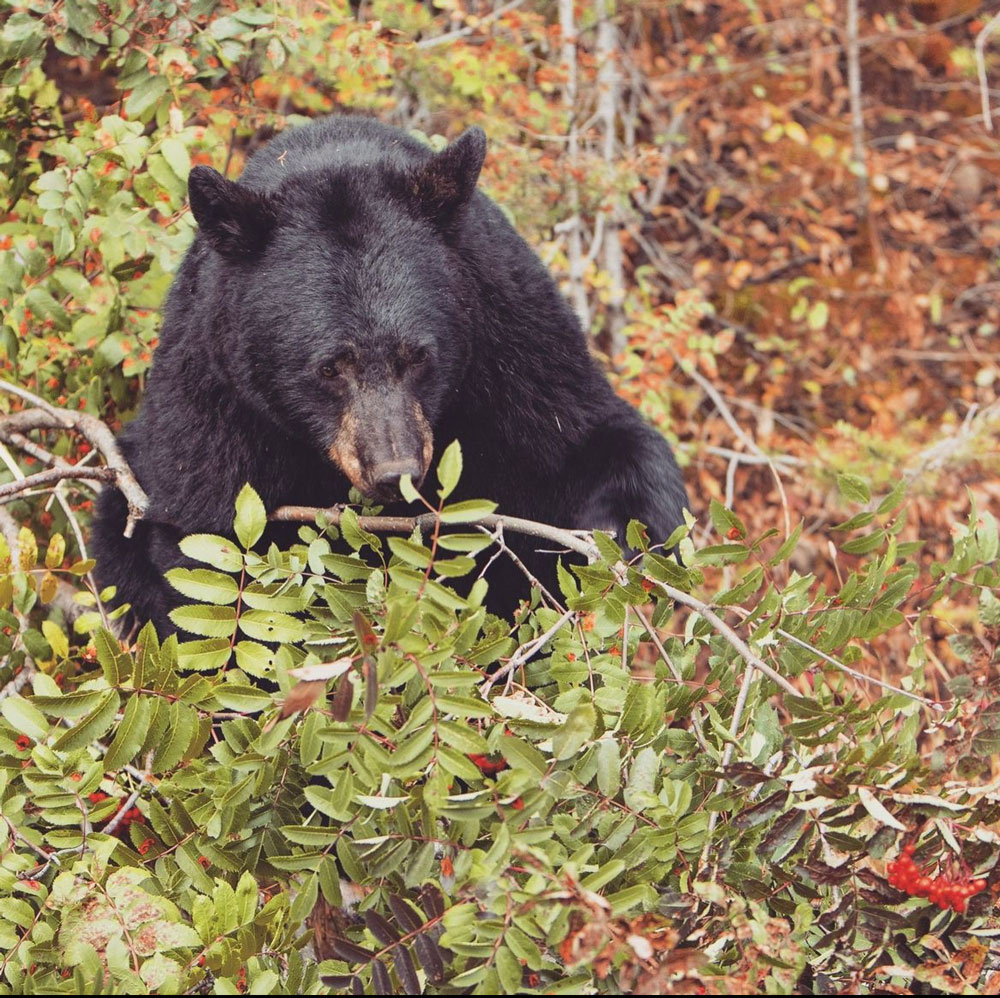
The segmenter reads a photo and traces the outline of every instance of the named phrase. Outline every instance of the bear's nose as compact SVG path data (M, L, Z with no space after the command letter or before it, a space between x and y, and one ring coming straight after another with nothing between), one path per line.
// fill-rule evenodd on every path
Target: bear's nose
M416 461L394 461L380 463L373 469L371 477L375 490L379 495L384 496L388 495L399 496L399 483L402 475L409 474L415 486L419 485L423 477L423 470Z

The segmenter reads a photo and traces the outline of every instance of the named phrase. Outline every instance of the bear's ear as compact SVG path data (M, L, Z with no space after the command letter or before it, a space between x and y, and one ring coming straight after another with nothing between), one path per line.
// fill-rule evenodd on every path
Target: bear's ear
M215 249L224 256L235 259L251 257L265 245L277 219L277 205L271 196L248 188L226 179L213 169L199 165L192 169L189 178L189 199L191 208L200 230Z
M436 219L447 220L453 212L469 201L473 195L486 153L486 135L480 127L470 127L456 140L420 167L413 177L415 194L423 210Z

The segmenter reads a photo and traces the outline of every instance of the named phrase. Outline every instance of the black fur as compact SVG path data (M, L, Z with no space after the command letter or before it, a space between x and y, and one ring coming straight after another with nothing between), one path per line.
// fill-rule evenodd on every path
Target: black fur
M140 620L151 619L162 634L173 630L167 612L182 601L161 575L182 560L176 541L186 533L230 531L235 497L245 481L253 484L269 510L288 503L323 506L347 501L349 480L329 456L352 424L357 475L374 475L391 458L423 464L412 414L417 405L433 434L433 465L450 440L460 439L465 467L458 495L496 500L501 512L565 526L614 528L622 539L628 519L644 521L653 540L662 542L681 521L687 494L669 446L612 389L590 356L579 323L540 261L488 198L474 190L486 146L482 131L471 129L439 155L404 133L362 117L326 119L278 136L254 156L237 184L201 167L191 172L191 202L200 230L170 291L162 334L140 414L121 436L124 453L151 499L151 510L130 541L122 536L126 510L120 493L109 488L101 498L93 540L102 585L114 584ZM499 559L490 575L490 608L508 613L529 586L508 559ZM510 534L509 540L547 584L554 585L554 559L534 552L550 545Z

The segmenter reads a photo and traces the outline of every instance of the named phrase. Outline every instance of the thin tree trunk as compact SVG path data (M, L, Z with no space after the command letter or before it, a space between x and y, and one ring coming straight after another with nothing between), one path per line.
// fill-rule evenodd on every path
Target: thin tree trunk
M559 0L559 14L562 39L561 56L567 75L564 93L564 102L568 109L569 129L567 147L567 156L571 167L576 167L579 157L579 137L577 119L578 73L576 45L577 39L575 21L574 0ZM560 226L567 234L571 301L585 330L590 331L590 312L584 280L585 262L582 241L579 186L576 180L571 178L569 182L569 199L570 217Z
M621 89L621 76L619 64L619 34L615 20L615 0L597 0L598 18L596 48L598 71L598 98L597 117L603 131L602 153L609 178L613 176L616 156L618 114ZM605 347L610 357L615 358L624 351L625 295L624 256L621 243L621 206L616 192L612 207L603 227L602 264L608 278L605 333Z
M858 180L859 206L859 217L867 216L869 204L869 181L864 142L864 125L861 102L862 98L862 85L860 67L860 51L858 33L858 0L848 0L846 33L847 39L847 65L852 137L853 143L853 161Z

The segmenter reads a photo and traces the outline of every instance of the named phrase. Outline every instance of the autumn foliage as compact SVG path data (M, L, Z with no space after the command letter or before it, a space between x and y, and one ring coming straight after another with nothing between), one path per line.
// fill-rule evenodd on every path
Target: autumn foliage
M992 941L1000 849L996 788L999 735L1000 261L1000 36L996 4L943 0L891 4L722 0L336 0L271 4L249 0L12 0L0 12L0 462L0 993L991 993L1000 987ZM330 112L371 113L441 144L475 123L490 137L483 184L562 282L616 388L672 439L694 503L682 564L630 537L595 536L592 563L561 574L558 594L530 586L514 624L487 617L478 591L459 597L447 582L500 536L447 504L462 464L453 450L424 491L431 520L466 524L453 551L368 529L365 508L303 524L290 551L255 552L267 515L252 488L239 496L232 539L186 538L179 638L119 634L90 573L86 536L103 446L64 414L87 414L118 430L135 413L158 342L159 306L195 229L185 200L190 166L208 163L231 177L275 129Z

